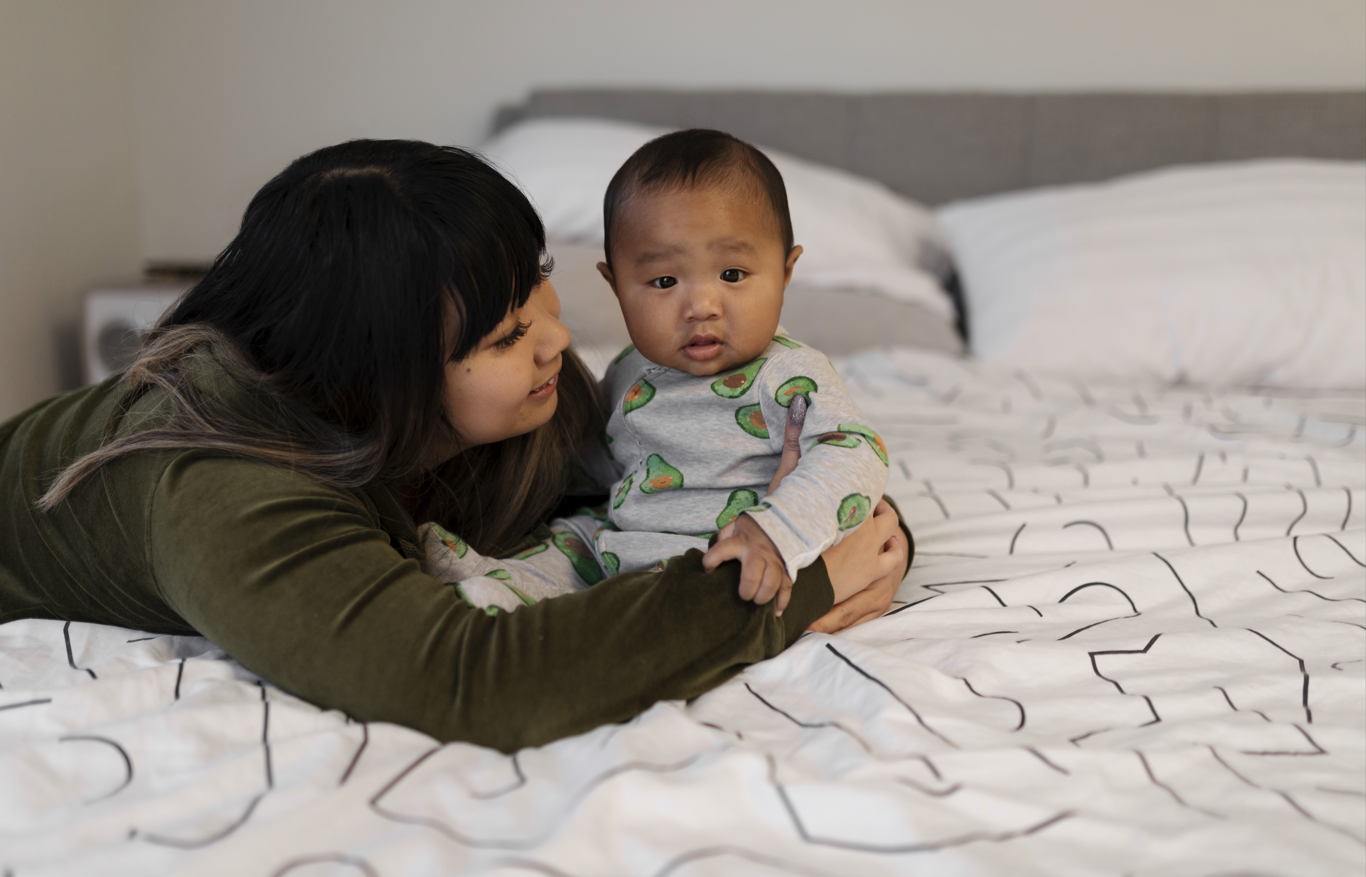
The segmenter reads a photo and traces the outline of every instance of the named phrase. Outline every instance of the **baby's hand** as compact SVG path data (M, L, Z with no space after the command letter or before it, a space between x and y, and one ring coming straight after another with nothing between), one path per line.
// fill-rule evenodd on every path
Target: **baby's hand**
M786 566L773 542L749 514L741 514L721 531L715 544L708 550L703 559L704 568L711 572L726 560L739 559L742 565L739 593L740 598L764 605L777 595L776 615L781 616L790 598L792 583L786 571Z

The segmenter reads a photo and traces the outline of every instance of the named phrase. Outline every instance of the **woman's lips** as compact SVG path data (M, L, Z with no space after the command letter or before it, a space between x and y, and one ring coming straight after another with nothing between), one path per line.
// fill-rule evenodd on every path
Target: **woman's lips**
M529 394L529 398L533 400L539 400L547 398L553 394L557 388L559 373L557 372L546 383L535 389Z
M690 359L700 362L708 360L720 354L723 346L719 339L712 335L695 336L682 350Z

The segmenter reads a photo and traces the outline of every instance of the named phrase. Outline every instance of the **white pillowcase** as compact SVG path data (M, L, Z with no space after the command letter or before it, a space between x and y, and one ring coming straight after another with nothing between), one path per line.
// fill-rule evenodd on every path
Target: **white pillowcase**
M1362 388L1366 383L1366 163L1280 159L1170 168L1095 184L1035 190L952 203L938 211L964 285L973 354L1026 369L1100 379L1158 378L1166 381L1294 387Z
M809 162L760 146L783 174L796 241L804 249L794 273L794 281L806 286L858 288L921 304L946 319L953 320L953 306L940 283L951 271L946 242L931 211L875 182L831 167ZM514 124L487 142L481 151L523 188L540 212L550 240L569 243L602 244L602 199L612 176L633 152L648 141L671 130L611 120L584 118L541 118Z

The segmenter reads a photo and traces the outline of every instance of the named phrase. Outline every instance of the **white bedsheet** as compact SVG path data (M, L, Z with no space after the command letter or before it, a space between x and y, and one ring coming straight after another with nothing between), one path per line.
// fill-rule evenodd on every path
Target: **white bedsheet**
M396 726L356 724L264 685L205 641L63 622L18 622L0 627L0 871L6 874L385 875L477 873L570 875L869 874L1359 875L1366 866L1366 449L1361 395L1083 387L909 351L886 351L839 362L851 392L882 431L891 452L890 490L913 527L920 552L891 615L838 636L813 635L691 704L661 703L634 721L508 757L469 745L445 745Z

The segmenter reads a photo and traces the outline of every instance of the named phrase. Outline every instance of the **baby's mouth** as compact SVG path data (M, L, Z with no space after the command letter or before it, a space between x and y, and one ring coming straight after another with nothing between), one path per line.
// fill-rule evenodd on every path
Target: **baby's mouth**
M720 339L710 334L694 336L682 350L690 359L700 362L711 359L720 354L723 346Z

